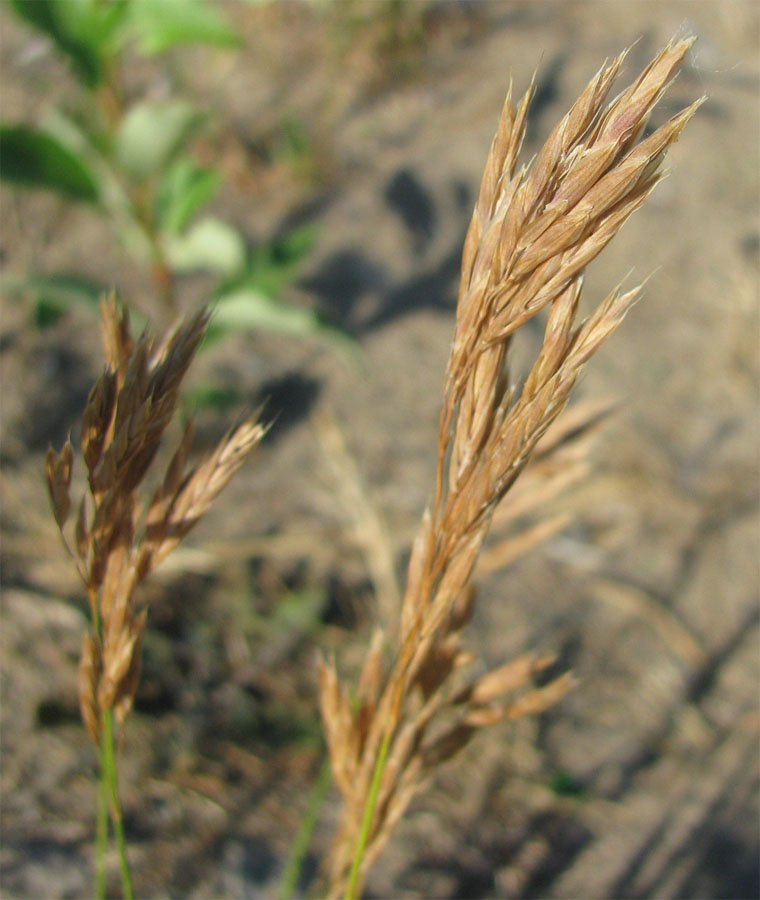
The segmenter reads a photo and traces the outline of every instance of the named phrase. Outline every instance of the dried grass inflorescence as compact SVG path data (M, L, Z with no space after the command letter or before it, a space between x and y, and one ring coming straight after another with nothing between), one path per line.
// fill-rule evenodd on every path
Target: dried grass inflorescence
M103 336L108 366L90 392L82 423L81 452L87 471L87 487L77 506L72 547L63 534L73 506L70 495L74 450L70 439L58 454L52 447L47 456L47 482L55 519L75 560L89 596L93 628L84 638L80 670L80 706L91 739L99 743L103 712L112 709L121 725L131 710L139 679L141 647L148 611L135 599L136 588L192 529L265 432L253 417L226 436L209 458L193 469L187 467L193 428L189 423L160 483L145 505L138 494L178 405L180 385L204 335L209 317L204 310L182 324L158 345L146 332L135 342L130 335L127 311L120 311L113 296L102 304Z
M464 247L455 336L444 383L435 495L413 546L394 662L385 666L382 634L376 634L362 672L356 698L340 683L334 661L321 663L321 703L336 780L345 802L330 864L330 897L344 891L361 829L367 844L350 893L357 890L410 800L440 764L462 748L482 725L542 712L569 690L573 676L564 674L541 687L530 687L534 674L550 665L551 658L529 654L478 679L466 676L472 657L463 650L461 632L471 617L474 599L473 573L497 507L533 457L524 479L526 490L514 492L515 506L504 505L506 519L530 510L584 470L584 451L576 438L588 433L597 415L587 408L567 426L557 419L584 364L616 329L640 291L612 292L585 321L576 321L584 270L655 187L663 158L702 101L697 101L641 140L650 113L679 68L693 40L669 44L627 89L603 109L605 99L626 55L605 63L552 133L532 163L517 170L534 85L514 108L510 89L492 146ZM547 313L543 344L520 390L510 384L505 364L514 332L544 309ZM560 526L556 519L509 539L491 559L491 568L509 560ZM367 797L377 789L372 821L367 820Z

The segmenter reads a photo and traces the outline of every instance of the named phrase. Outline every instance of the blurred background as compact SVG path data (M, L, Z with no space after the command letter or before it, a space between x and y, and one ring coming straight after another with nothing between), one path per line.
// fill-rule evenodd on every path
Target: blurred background
M198 417L200 450L211 446L242 412L265 401L271 432L198 529L152 581L142 683L126 737L120 782L138 896L273 897L324 757L316 694L316 650L336 651L346 674L358 669L374 622L385 620L433 483L441 382L451 339L462 242L509 79L520 95L537 69L538 85L525 147L526 162L605 59L636 42L625 65L626 84L672 36L699 39L655 115L655 125L703 94L709 97L668 158L671 174L587 273L586 304L654 274L623 327L588 367L576 396L618 401L598 446L592 475L562 507L574 511L573 524L506 571L483 578L470 648L492 666L530 649L555 650L581 680L577 689L541 719L492 728L415 802L368 881L368 897L758 897L758 257L759 11L751 0L667 2L218 2L134 0L117 5L15 0L0 7L2 345L2 893L9 898L88 897L92 888L96 754L79 720L76 671L87 606L50 514L42 476L45 451L77 432L87 393L103 365L96 300L113 287L138 322L162 326L209 299L218 309L212 334L190 375L185 409ZM296 892L304 895L327 847L339 807L334 790L323 804Z

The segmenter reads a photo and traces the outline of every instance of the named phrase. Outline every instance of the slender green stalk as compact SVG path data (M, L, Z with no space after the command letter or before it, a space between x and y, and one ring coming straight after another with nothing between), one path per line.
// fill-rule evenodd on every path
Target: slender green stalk
M389 728L386 732L380 747L373 774L359 837L357 843L344 900L356 900L357 891L362 863L369 838L380 788L392 740L393 729Z
M163 247L155 216L155 190L149 186L129 185L128 190L132 202L134 219L142 229L150 247L152 258L151 278L166 312L173 316L176 312L176 300L174 288L174 273Z
M130 869L126 852L126 844L121 807L118 791L118 775L115 748L113 720L113 709L107 709L103 715L102 751L103 773L110 799L111 817L120 858L122 885L125 900L133 900L134 896Z
M283 873L278 894L278 900L287 900L294 895L309 846L317 823L319 813L332 781L332 768L330 758L326 755L319 771L315 785L312 789L307 808L301 821L290 851L289 857Z
M107 880L108 821L108 786L105 778L103 760L103 750L101 745L100 768L98 790L97 822L96 831L96 878L95 891L97 900L105 900L106 896Z

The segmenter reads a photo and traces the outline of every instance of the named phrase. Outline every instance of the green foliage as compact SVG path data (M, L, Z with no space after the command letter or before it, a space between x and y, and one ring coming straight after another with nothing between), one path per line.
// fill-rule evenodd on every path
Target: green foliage
M37 276L26 279L26 286L37 296L34 311L34 320L38 327L43 328L53 324L73 305L82 306L89 311L97 310L105 289L103 285L78 275L66 273L58 273L46 276Z
M183 44L200 43L232 48L240 46L242 42L239 34L215 5L197 0L131 0L131 23L139 39L141 51L148 55L161 53L175 46Z
M50 134L29 127L18 125L1 125L0 130L0 177L11 182L32 187L52 189L72 199L87 202L97 202L99 195L98 185L95 177L83 159Z
M187 392L184 399L189 410L212 409L221 413L225 413L237 406L241 401L240 392L233 387L225 385L204 384Z
M165 172L157 190L155 209L156 221L163 232L173 235L181 233L195 213L212 200L221 185L221 174L215 170L198 166L189 156L181 156Z
M348 343L348 339L344 333L325 322L317 313L310 309L283 304L272 296L263 292L253 284L240 286L220 296L214 307L215 315L212 324L212 340L227 334L253 330L264 330L301 337L319 337L341 344Z
M11 8L28 24L46 34L62 54L69 58L75 73L86 86L95 88L107 79L110 58L121 50L129 38L135 38L143 55L156 55L182 44L204 44L227 48L239 47L242 42L240 36L225 16L211 3L200 0L10 0Z
M126 115L115 138L116 157L126 174L137 184L162 172L176 159L179 153L197 133L205 118L196 107L188 101L175 100L161 103L143 102L135 104Z
M308 804L294 840L282 876L277 900L288 900L296 896L307 855L318 821L319 814L332 784L332 767L329 753L323 750L323 761L318 775L310 795Z
M315 147L307 125L301 117L295 114L290 114L284 118L281 124L280 144L278 150L278 156L285 161L298 176L308 177L313 168L315 155Z
M62 54L69 58L76 75L90 88L96 87L105 80L108 57L120 46L121 32L128 9L128 0L112 0L106 3L95 0L10 0L12 8L28 24L46 34Z
M182 273L203 270L211 272L223 277L230 277L242 270L245 264L246 256L245 242L239 232L232 226L214 217L204 217L183 234L176 236L168 236L166 243L168 257L173 269Z
M321 629L322 625L322 614L328 602L326 590L318 586L289 591L279 598L273 608L264 615L257 614L251 607L247 612L245 626L245 630L249 638L265 639L268 645L287 647L293 646Z
M314 310L282 303L277 298L295 278L303 259L308 255L316 240L316 230L307 226L295 230L280 238L256 248L248 254L244 264L233 278L227 280L215 294L214 316L206 338L207 344L215 342L227 334L261 330L305 338L316 338L350 354L355 355L357 351L356 343L344 332L328 323Z
M550 780L550 788L557 796L564 797L573 798L581 800L587 798L587 792L583 786L573 774L566 770L561 769L554 772Z
M261 291L272 295L276 294L293 281L302 262L309 255L317 240L317 230L311 226L304 226L293 230L275 240L256 249L250 256L248 272L250 281L256 284Z
M132 41L142 54L155 55L181 45L195 43L230 49L240 45L241 37L215 3L204 0L9 0L18 17L46 35L71 64L84 89L84 103L78 112L56 113L48 131L11 123L0 127L1 176L14 184L50 189L70 199L92 203L104 215L125 249L152 273L157 297L173 315L176 305L175 291L181 276L204 272L217 280L208 293L218 309L211 338L243 330L268 329L300 337L318 337L345 344L349 338L325 324L312 310L284 305L279 298L315 242L314 229L301 229L249 252L243 237L235 227L203 212L219 190L223 179L219 169L200 165L193 156L193 144L209 116L188 98L172 97L159 101L140 99L125 105L125 89L120 79L124 64L123 52ZM35 299L35 320L41 327L53 322L72 303L93 304L85 279L35 276L19 280ZM296 119L286 129L287 152L295 159L310 152L308 132Z

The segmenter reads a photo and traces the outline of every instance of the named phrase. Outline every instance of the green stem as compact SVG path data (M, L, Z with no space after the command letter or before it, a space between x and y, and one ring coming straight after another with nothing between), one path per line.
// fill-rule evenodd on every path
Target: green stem
M103 746L101 741L100 756L100 768L98 788L98 798L96 836L96 882L95 889L97 900L105 900L106 896L107 882L108 819L108 788L105 776Z
M110 797L111 817L120 858L122 885L125 900L133 900L134 896L130 869L126 852L126 844L121 807L118 790L118 775L115 748L113 718L113 709L107 709L103 715L103 727L102 742L104 775Z
M308 850L317 822L318 816L332 781L332 769L329 754L323 762L311 793L306 811L301 821L290 851L289 857L284 870L278 894L278 900L287 900L294 895L303 866L304 859Z
M373 774L369 794L365 808L360 834L357 843L345 895L345 900L356 900L361 868L372 827L375 810L392 739L393 729L387 729L380 747Z
M140 227L149 245L152 257L151 278L166 312L173 317L177 308L174 287L174 273L162 245L161 237L154 212L155 200L155 188L148 184L128 184L127 191L130 197L134 219Z

